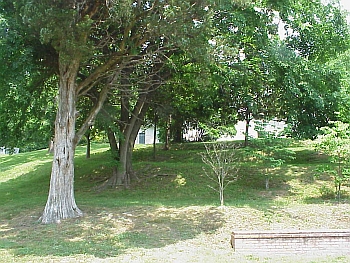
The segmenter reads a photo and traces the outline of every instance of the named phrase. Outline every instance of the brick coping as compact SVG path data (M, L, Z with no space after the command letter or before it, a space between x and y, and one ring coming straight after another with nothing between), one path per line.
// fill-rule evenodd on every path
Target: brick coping
M296 253L309 253L311 252L333 254L350 254L350 229L317 229L315 230L264 230L260 231L256 230L246 231L233 231L231 237L231 244L235 251L236 252L256 254L263 253L285 254Z
M320 230L319 229L315 230L265 230L259 231L255 230L249 231L235 231L231 234L236 238L244 239L247 238L275 238L284 237L289 238L308 237L312 238L323 237L325 236L330 237L350 237L350 229L324 229Z

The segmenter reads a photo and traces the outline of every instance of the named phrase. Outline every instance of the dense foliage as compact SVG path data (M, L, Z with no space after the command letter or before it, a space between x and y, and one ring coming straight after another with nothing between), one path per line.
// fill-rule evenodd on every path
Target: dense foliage
M92 129L104 130L108 135L115 163L113 173L106 185L122 185L129 186L132 174L132 153L138 131L145 122L158 124L163 132L167 150L169 141L183 141L182 130L195 127L213 140L223 133L234 133L233 125L239 120L244 120L248 126L253 119L277 119L286 121L291 127L291 136L315 139L321 127L340 118L346 120L348 104L342 105L347 99L347 75L332 60L349 48L349 29L343 12L334 4L324 4L322 0L276 1L186 1L182 0L162 1L93 1L71 0L51 1L47 0L19 1L3 0L0 5L1 98L0 103L0 145L40 148L54 135L54 156L49 197L42 222L59 222L61 218L73 217L83 215L75 203L73 189L75 147L85 134L89 142Z
M79 74L82 81L101 64L109 60L115 51L120 53L124 46L126 54L135 56L141 52L155 51L154 47L168 43L175 47L181 47L186 52L171 58L169 66L175 70L169 85L159 91L154 105L165 117L162 126L166 125L167 115L172 114L172 138L176 141L182 140L180 131L192 126L210 131L213 127L226 127L232 125L238 120L277 118L287 120L292 126L294 136L313 138L317 135L318 129L337 117L334 113L339 111L340 76L334 64L330 66L325 64L348 47L349 35L343 12L333 5L324 5L319 1L254 1L240 1L216 4L204 3L192 13L179 18L175 8L183 10L190 7L180 1L172 8L165 3L153 7L160 11L165 8L163 21L156 11L144 13L129 1L110 6L89 18L79 19L76 11L89 13L93 11L79 9L79 4L69 12L71 5L58 2L48 9L45 2L18 2L14 5L6 0L2 4L1 35L2 72L1 85L1 131L0 143L8 145L25 145L44 146L53 134L56 80L53 76L58 72L58 51L66 50L66 55L81 53L84 65ZM69 21L76 21L75 28L79 32L91 31L87 42L78 33L62 31L69 27ZM133 35L126 39L123 31L129 26ZM97 91L91 91L90 97L97 96L100 88L96 87ZM132 75L143 79L138 68L139 73ZM281 38L281 25L285 35ZM81 112L88 112L91 105ZM102 22L103 17L110 19Z

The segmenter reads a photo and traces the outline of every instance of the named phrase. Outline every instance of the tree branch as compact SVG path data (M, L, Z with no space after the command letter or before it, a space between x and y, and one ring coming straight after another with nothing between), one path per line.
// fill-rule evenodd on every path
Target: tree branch
M82 137L85 133L88 128L92 125L96 117L103 105L107 97L109 89L110 88L109 85L105 85L102 89L99 96L98 100L95 105L90 112L89 116L86 119L83 124L78 131L75 136L74 143L75 141L75 145L80 141Z

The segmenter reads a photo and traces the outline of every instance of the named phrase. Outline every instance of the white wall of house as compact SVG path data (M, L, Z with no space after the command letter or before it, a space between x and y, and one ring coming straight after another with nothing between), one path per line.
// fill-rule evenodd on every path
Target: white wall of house
M183 139L186 141L197 141L199 137L199 131L195 129L191 129L187 130L187 132L183 134Z
M153 141L154 133L154 127L150 127L146 129L143 129L141 128L138 134L136 139L135 144L153 144L154 140ZM159 140L157 135L156 142L157 143L159 143ZM157 134L158 136L158 131Z
M146 129L140 129L136 139L135 144L153 144L154 126ZM235 127L237 132L235 136L231 137L232 136L224 136L219 139L219 141L230 140L245 140L245 131L246 121L238 121ZM266 124L265 129L266 132L273 132L277 134L283 131L286 126L285 122L281 121L271 120ZM195 141L198 137L198 130L194 129L189 129L183 136L186 141ZM248 132L250 137L254 138L258 138L258 133L256 130L256 121L252 120L250 124ZM159 143L158 135L155 143Z
M10 148L6 148L5 146L1 147L0 148L0 155L5 154L9 154L11 153L11 149ZM13 148L12 154L18 154L20 150L19 148Z
M0 154L6 154L6 148L4 147L0 147Z
M238 121L236 125L235 126L237 132L235 136L231 139L234 140L244 140L245 138L246 126L246 122L244 121ZM250 124L248 131L249 136L253 138L258 138L258 133L255 129L255 122L253 121L251 121Z
M266 124L264 128L265 132L268 132L278 134L284 130L286 126L285 122L281 121L271 120L266 123ZM235 136L233 137L223 137L218 140L244 140L245 138L246 121L238 121L236 125L235 126L237 132ZM256 122L257 121L254 120L250 121L250 125L248 131L250 137L254 138L258 138L258 131L256 131Z

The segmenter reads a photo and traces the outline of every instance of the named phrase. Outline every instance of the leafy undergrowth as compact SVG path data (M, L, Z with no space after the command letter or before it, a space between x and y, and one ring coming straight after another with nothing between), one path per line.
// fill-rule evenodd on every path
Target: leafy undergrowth
M85 213L84 217L65 221L57 225L42 225L37 223L47 197L51 156L44 151L22 154L14 156L0 156L0 262L7 262L350 262L350 255L329 256L313 255L270 256L242 255L236 254L230 246L230 234L236 230L301 229L339 229L350 228L350 205L348 201L348 188L344 187L342 203L338 204L331 195L326 195L332 192L332 180L326 176L315 179L314 174L316 166L328 161L326 157L318 155L309 145L301 142L290 147L296 152L296 158L278 168L269 170L270 180L270 188L266 191L264 181L264 167L257 163L246 161L240 171L240 179L228 187L225 193L226 207L218 207L218 195L208 187L209 181L203 173L200 152L204 150L201 144L176 145L169 151L164 151L159 147L155 161L150 147L137 148L134 157L135 178L131 189L111 189L98 194L93 188L101 183L111 175L111 163L107 145L94 145L91 159L87 160L84 156L84 146L77 150L76 165L76 199L79 206Z

